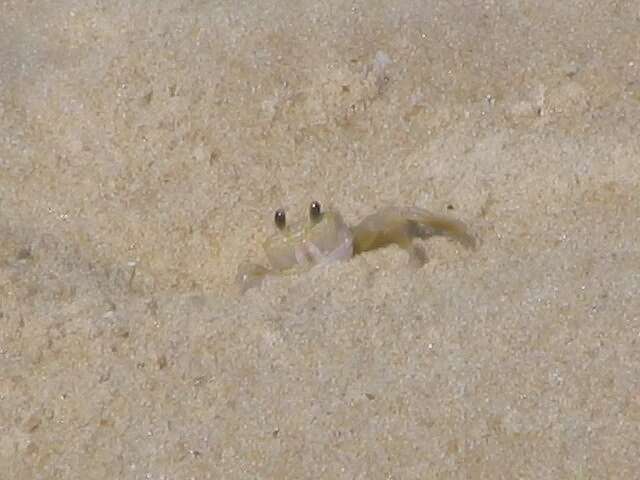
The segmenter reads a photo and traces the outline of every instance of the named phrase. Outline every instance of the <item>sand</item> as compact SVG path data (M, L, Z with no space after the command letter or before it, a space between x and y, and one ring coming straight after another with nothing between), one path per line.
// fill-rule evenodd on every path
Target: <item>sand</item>
M28 2L17 0L0 4L0 472L8 479L432 479L632 479L640 473L640 139L640 9L637 2L539 1L469 2L296 1ZM241 297L233 281L242 260L266 261L261 242L274 231L273 211L281 206L299 220L314 199L340 212L350 224L387 205L417 206L464 220L480 242L475 252L440 237L418 242L428 255L424 267L411 266L404 251L394 246L301 274L272 278Z

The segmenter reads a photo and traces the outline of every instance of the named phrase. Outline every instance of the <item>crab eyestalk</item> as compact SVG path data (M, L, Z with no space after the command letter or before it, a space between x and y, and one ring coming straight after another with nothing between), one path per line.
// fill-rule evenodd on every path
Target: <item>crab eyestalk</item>
M322 219L321 205L318 201L314 201L310 204L309 211L309 215L310 219L313 224L317 223Z
M280 208L275 211L274 218L274 222L276 226L279 230L283 230L286 226L286 215L284 209Z

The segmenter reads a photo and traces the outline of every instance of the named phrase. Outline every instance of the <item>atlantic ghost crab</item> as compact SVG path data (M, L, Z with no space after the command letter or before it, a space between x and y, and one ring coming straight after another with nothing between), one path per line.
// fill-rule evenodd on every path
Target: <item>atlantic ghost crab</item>
M443 235L457 241L467 248L475 247L475 238L468 232L464 223L450 217L436 214L417 207L388 207L366 217L357 226L349 227L337 211L323 211L319 202L314 201L310 204L308 220L291 225L287 224L285 211L281 208L275 211L274 222L278 231L264 242L263 246L271 268L247 262L240 264L236 279L242 293L251 288L259 285L267 274L284 274L307 270L315 266L348 259L360 253L395 244L408 251L412 258L420 255L413 243L414 238L424 239L437 235Z

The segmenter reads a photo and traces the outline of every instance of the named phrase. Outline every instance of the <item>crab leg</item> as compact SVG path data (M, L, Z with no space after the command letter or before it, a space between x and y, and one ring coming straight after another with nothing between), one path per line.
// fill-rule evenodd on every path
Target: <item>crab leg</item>
M413 207L389 207L367 217L353 229L355 254L383 247L392 244L396 244L407 250L412 251L412 242L415 237L423 239L437 235L442 235L454 239L466 247L471 248L475 247L475 238L468 232L464 223L446 216L434 214L426 210Z

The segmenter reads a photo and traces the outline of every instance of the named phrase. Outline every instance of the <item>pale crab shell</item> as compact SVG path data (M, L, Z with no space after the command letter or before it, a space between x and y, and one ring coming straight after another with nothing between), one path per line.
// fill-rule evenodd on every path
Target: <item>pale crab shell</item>
M353 235L351 230L346 224L338 212L325 212L317 222L306 222L288 227L283 231L271 236L264 244L264 250L271 266L274 270L282 271L297 267L310 268L316 265L349 259L353 256Z

